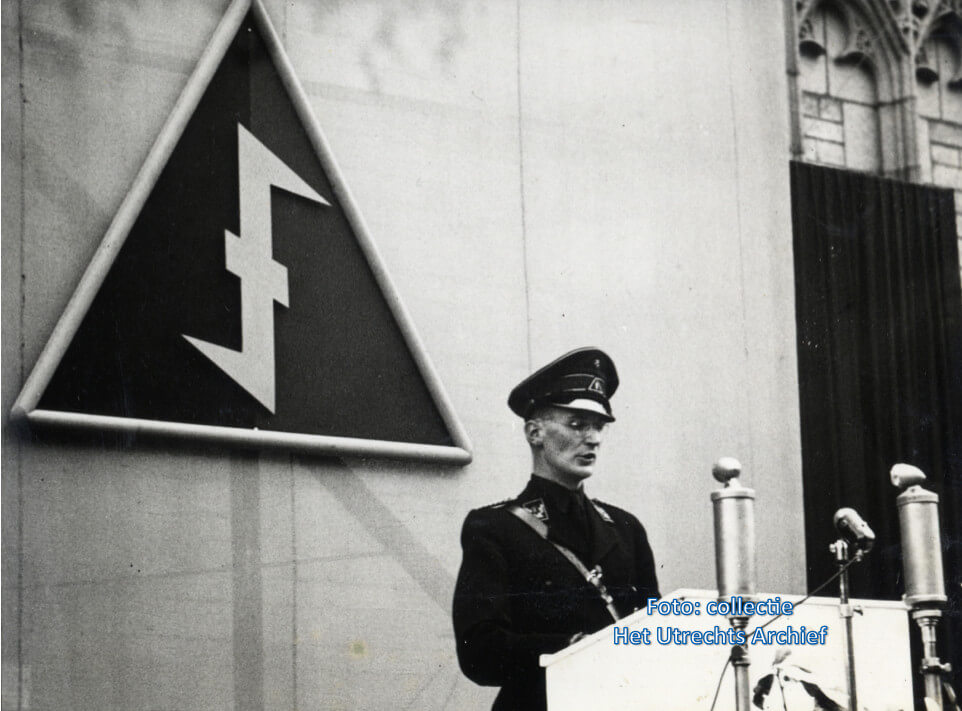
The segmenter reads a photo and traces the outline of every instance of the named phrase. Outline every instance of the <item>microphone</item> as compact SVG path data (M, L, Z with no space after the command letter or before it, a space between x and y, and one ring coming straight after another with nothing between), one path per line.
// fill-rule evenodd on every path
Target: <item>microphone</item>
M905 579L905 590L904 601L912 608L939 608L947 602L944 585L939 524L938 495L918 485L927 478L921 470L906 464L896 464L890 471L892 482L904 490L897 498L902 544L903 571Z
M842 538L830 546L830 550L834 553L839 569L840 615L844 620L846 658L845 663L846 682L849 700L848 707L852 711L859 709L857 694L852 616L854 609L850 603L848 567L853 563L861 560L864 553L868 552L874 544L875 534L861 516L853 508L845 507L838 510L833 517L834 525ZM848 554L850 545L856 550L854 556L849 561Z
M862 517L852 508L846 507L838 510L834 516L834 525L843 538L857 549L868 553L874 545L875 539L875 534Z
M754 596L756 583L755 560L754 490L742 486L738 479L741 469L740 463L732 457L723 457L713 465L713 477L724 484L724 488L711 492L711 498L713 503L716 570L719 598L723 599L738 596L749 598Z
M923 650L921 673L924 680L926 708L943 708L943 675L949 668L940 663L937 644L937 626L947 599L944 586L939 526L938 495L921 487L926 475L918 468L905 464L895 464L890 471L891 482L903 491L896 499L899 514L905 593L902 600L911 610L911 616L919 626Z
M712 491L716 567L719 601L732 601L735 596L754 598L756 584L755 559L754 490L741 485L738 479L742 465L734 458L722 457L714 464L712 472L715 479L724 484L724 488ZM733 644L730 659L733 669L735 684L735 711L750 711L751 687L749 681L749 654L746 638L740 643ZM729 623L735 631L741 631L747 627L751 615L742 614L728 614Z

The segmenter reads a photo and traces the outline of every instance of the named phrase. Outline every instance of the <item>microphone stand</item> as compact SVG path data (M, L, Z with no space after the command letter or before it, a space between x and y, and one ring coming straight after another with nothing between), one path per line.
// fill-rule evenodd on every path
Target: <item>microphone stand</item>
M750 661L747 642L747 638L745 644L733 644L731 648L730 659L732 665L735 684L735 703L736 711L751 711L750 697L751 689L749 678ZM748 626L749 617L730 617L729 621L734 631L743 630Z
M858 711L857 694L855 672L855 661L853 631L853 612L862 612L861 607L850 605L849 594L849 576L847 568L850 560L848 543L844 538L840 538L828 547L835 556L836 562L840 570L839 586L840 590L839 609L839 614L844 621L846 657L845 664L849 711ZM854 561L860 561L863 555L862 550L855 550Z
M923 676L926 699L931 699L940 711L944 708L942 687L948 683L943 680L943 674L951 672L951 665L947 663L941 663L937 650L937 628L941 615L941 610L934 608L915 609L911 615L918 625L920 630L923 647L923 657L920 670Z

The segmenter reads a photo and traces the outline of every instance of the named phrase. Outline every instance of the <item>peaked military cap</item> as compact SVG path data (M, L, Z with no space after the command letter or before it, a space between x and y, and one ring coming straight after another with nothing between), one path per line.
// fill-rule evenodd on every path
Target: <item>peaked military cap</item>
M537 407L548 405L571 409L586 410L602 415L610 421L614 421L609 400L618 387L619 379L613 362L609 356L598 348L580 348L566 354L527 377L512 390L507 402L513 412L523 418L527 418Z

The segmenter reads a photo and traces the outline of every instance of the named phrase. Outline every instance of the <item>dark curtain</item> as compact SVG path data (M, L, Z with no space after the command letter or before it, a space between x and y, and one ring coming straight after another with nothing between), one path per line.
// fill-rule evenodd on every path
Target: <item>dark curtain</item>
M791 170L802 454L808 577L809 589L828 579L837 568L827 547L837 538L833 525L833 513L842 506L854 507L877 533L877 544L864 561L850 569L854 597L900 599L903 589L895 489L887 476L894 462L915 464L929 476L924 486L940 495L943 555L949 601L940 629L942 658L953 663L956 689L962 676L962 618L962 299L952 191L793 162ZM837 583L821 594L838 595ZM913 622L909 635L918 640L917 628Z

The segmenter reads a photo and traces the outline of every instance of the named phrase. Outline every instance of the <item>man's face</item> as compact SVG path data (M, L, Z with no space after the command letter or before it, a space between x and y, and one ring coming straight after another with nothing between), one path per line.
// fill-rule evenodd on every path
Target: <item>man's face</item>
M586 411L548 408L537 418L542 428L542 438L541 442L544 460L556 475L573 483L580 482L593 474L603 436L608 422L600 415Z

